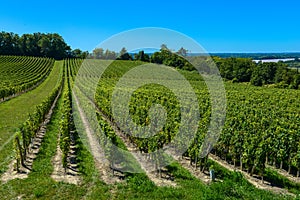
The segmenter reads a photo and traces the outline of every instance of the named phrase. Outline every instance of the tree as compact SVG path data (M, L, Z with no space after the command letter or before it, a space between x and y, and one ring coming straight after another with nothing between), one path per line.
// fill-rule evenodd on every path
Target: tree
M150 59L149 55L144 53L144 51L139 51L139 53L138 54L134 54L134 59L137 60L144 61L145 62L149 62L150 60Z
M20 37L16 34L12 33L2 32L0 34L0 55L15 55L34 56L38 56L49 57L57 59L62 59L67 57L68 53L71 49L65 42L63 38L59 34L55 33L51 34L36 33L30 34L24 34Z
M115 60L116 58L116 53L117 52L111 51L107 49L105 52L104 57L105 59L110 60Z
M42 54L44 55L48 55L50 50L50 38L47 36L46 36L42 38L38 41L38 46L40 47L41 51ZM25 42L27 37L25 36L24 42ZM26 44L25 47L26 49Z
M64 41L62 37L56 33L52 34L48 34L50 38L51 43L50 44L50 49L48 57L51 57L56 59L59 60L64 58L67 57L67 51L72 49L64 42Z
M188 55L187 54L188 50L187 50L182 47L178 50L177 54L178 54L184 57Z
M125 47L123 47L119 53L119 57L120 57L126 53L127 53L127 51Z
M123 54L118 57L117 60L133 60L132 56L128 53L127 52Z
M19 46L18 41L19 43L19 37L18 35L11 32L12 33L5 32L1 32L0 37L0 54L5 55L19 55L20 53Z
M132 56L128 53L125 47L123 47L119 53L119 55L117 59L118 60L133 60Z
M79 58L86 58L90 55L88 51L84 51L81 53L81 57Z
M89 54L87 51L82 51L79 49L74 49L71 53L71 55L72 57L85 59Z
M160 50L163 51L161 50L165 50L169 51L169 50L166 44L162 44Z
M93 57L97 59L104 59L104 49L102 48L95 48L93 51Z
M170 50L166 49L164 47L159 51L161 52L156 52L152 55L150 60L151 60L152 63L163 64L169 66L175 67L181 69L190 70L190 71L194 70L194 68L188 61L176 54L171 52Z
M294 89L298 89L300 86L300 74L295 74L293 78L294 78L293 83L293 85Z
M255 68L257 69L252 73L251 80L252 81L250 81L252 85L257 86L261 86L263 85L263 81L261 76L259 72L259 69Z
M163 57L162 57L160 52L156 52L153 54L152 55L150 58L150 61L153 63L162 64L163 62Z

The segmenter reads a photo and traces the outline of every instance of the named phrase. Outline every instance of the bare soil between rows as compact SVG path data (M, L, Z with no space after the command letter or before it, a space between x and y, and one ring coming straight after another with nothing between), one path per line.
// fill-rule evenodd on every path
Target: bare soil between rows
M83 124L85 128L86 135L88 140L91 153L94 158L95 165L98 170L99 171L101 180L105 182L107 184L114 184L114 183L122 181L122 175L118 176L113 174L113 170L111 169L109 160L106 157L104 151L98 141L97 137L94 133L88 121L84 112L80 106L79 101L75 94L73 92L74 99L76 104L78 108L79 114L81 118Z

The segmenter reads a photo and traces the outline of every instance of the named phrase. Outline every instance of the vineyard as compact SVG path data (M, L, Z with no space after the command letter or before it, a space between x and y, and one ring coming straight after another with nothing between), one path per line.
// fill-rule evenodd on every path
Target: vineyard
M209 154L203 156L202 145L209 129L212 112L212 106L209 90L203 78L195 71L175 70L171 67L146 64L141 61L123 61L68 59L61 61L45 58L9 56L0 56L0 98L15 97L0 103L0 172L2 182L0 186L0 195L8 199L165 199L293 199L300 194L300 115L299 111L300 99L300 90L294 90L251 86L250 84L225 82L227 105L225 125L218 141ZM211 182L209 172L212 168L215 172L216 180Z
M41 83L49 74L52 68L54 63L54 59L42 58L30 57L8 56L0 56L0 81L1 79L0 88L1 88L0 93L0 99L4 100L4 98L15 95L28 90L32 89Z
M299 91L281 89L281 90L252 87L245 85L226 84L228 103L227 115L223 132L218 143L213 150L214 154L227 161L235 166L239 166L241 170L247 170L250 175L257 174L263 178L267 166L271 165L280 169L284 168L287 172L299 177L300 134ZM137 145L140 150L146 153L153 151L174 140L174 134L178 131L180 112L176 99L166 88L155 85L147 85L135 91L130 102L129 108L133 119L137 124L146 125L149 123L149 115L148 111L152 105L157 103L163 105L166 109L168 114L168 118L165 125L159 134L152 138L142 139L129 136L133 142ZM202 141L206 133L210 115L210 106L208 92L204 82L200 79L196 81L190 81L196 92L202 117L199 123L199 128L194 142L184 154L193 162L201 168L207 165L201 161L206 162L206 158L199 160L199 155ZM111 107L112 92L119 78L124 75L119 72L127 71L135 65L127 65L127 69L122 65L115 64L112 68L107 70L102 76L96 96L96 101L100 109L113 121ZM181 72L190 80L197 79L186 72ZM128 90L128 88L123 88L120 90ZM188 138L182 138L183 141ZM132 79L133 82L137 80Z

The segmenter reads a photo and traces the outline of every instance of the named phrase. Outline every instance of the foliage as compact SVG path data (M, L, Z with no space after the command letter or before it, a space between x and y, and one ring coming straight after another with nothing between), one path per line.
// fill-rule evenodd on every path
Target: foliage
M299 87L299 83L298 79L299 79L297 70L291 69L288 66L288 65L281 62L277 63L264 63L260 62L256 64L249 58L228 58L224 59L217 57L213 57L214 60L219 70L222 77L228 80L234 80L234 82L249 82L253 85L258 86L274 84L278 87L283 88L288 88L288 87L296 89Z
M169 66L175 67L179 69L183 69L193 71L191 70L195 70L193 66L183 57L180 56L180 55L173 53L169 50L166 48L162 48L159 52L155 52L150 58L150 60L152 63L163 64Z
M144 51L139 51L139 53L138 54L134 54L134 60L137 60L145 62L149 62L150 60L150 59L149 55L144 53Z
M87 149L80 150L80 169L85 180L78 186L61 182L55 182L50 176L53 170L51 160L55 153L56 147L57 134L60 128L59 123L66 104L62 97L58 106L55 110L40 150L33 166L33 170L27 179L17 179L2 184L0 188L0 195L8 199L16 199L20 197L27 199L41 198L46 199L153 199L292 199L283 195L276 195L269 192L257 189L246 181L239 173L230 172L215 163L208 161L207 166L213 164L216 175L223 182L216 182L206 185L194 177L176 162L166 167L174 176L177 187L156 187L145 174L129 174L124 182L108 185L101 182L101 178L97 172L92 156ZM299 104L299 91L282 89L257 87L241 84L232 84L228 82L226 86L229 104L228 116L224 130L216 150L217 154L222 157L226 156L229 161L239 157L239 152L244 152L244 168L250 168L252 163L256 163L260 170L264 156L261 150L271 154L277 154L269 156L269 163L275 158L278 165L281 160L288 161L288 155L293 155L291 159L294 167L299 164L299 153L293 154L298 151L299 142L295 143L291 141L297 141L299 129L299 116L297 108ZM159 98L168 111L175 106L174 113L170 113L170 118L177 118L179 113L176 108L176 99L166 88L155 85L148 85L136 91L131 100L131 115L138 124L147 124L148 110L148 104ZM115 61L105 74L99 85L96 97L97 104L110 115L110 96L114 86L119 79L124 73L143 62ZM198 96L202 119L209 120L209 97L203 80L192 71L179 70L190 82ZM68 78L71 86L81 61L72 59L64 62L70 65ZM118 139L112 131L108 124L99 119L100 125L110 138ZM207 121L200 121L200 129L199 136L205 133ZM294 188L298 191L297 187L282 180L287 188ZM194 150L187 153L196 163ZM167 130L162 130L165 135L173 135ZM88 69L102 67L97 64ZM159 93L165 93L167 98L161 97ZM272 177L267 170L265 177ZM19 138L22 132L17 132ZM275 178L281 178L274 173ZM83 84L90 84L86 80Z
M295 173L300 170L299 150L299 114L296 107L299 103L299 91L293 90L271 88L255 87L243 84L238 84L226 83L228 103L225 125L222 133L214 151L218 156L247 170L251 174L255 173L263 177L264 175L266 164L273 164L286 169L291 168L291 172ZM143 126L148 126L151 118L149 111L152 105L159 104L163 106L167 112L167 118L163 128L154 136L145 139L134 137L134 132L127 136L134 142L141 152L151 152L160 148L174 139L175 134L180 126L180 112L176 98L172 92L161 86L153 84L149 84L141 87L133 93L129 106L129 112L133 121L137 124ZM194 78L189 72L183 70L179 72L188 77L198 97L201 118L199 122L199 128L195 140L188 149L184 155L190 157L192 162L197 163L201 169L207 168L206 159L202 159L198 158L202 142L207 130L208 124L210 120L210 109L209 94L203 80ZM107 68L100 81L95 98L98 106L114 122L110 107L113 89L120 77L130 69L136 66L138 63L115 62ZM252 62L243 59L242 63ZM178 90L185 90L179 86L178 86ZM268 77L273 77L277 75L275 74ZM125 91L127 86L123 86Z
M20 36L14 33L10 33L2 31L0 34L0 55L16 55L31 56L46 57L53 58L59 60L67 57L71 49L65 42L63 38L59 34L55 33L47 33L49 34L42 33L24 34Z
M63 96L62 94L63 104L61 111L62 115L60 123L60 147L62 151L62 160L63 166L65 169L67 168L68 160L67 161L69 150L70 152L70 147L72 140L75 141L76 131L72 113L72 92L71 87L80 65L82 61L81 59L66 59L68 60L64 60L65 80L64 78Z

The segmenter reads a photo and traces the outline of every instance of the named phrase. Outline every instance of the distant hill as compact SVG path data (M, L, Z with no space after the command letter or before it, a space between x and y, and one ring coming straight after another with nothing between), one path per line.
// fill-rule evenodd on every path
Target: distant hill
M300 58L300 52L294 52L290 53L286 52L284 53L210 53L211 56L217 56L223 58L227 58L231 57L238 58L250 58L258 60L265 59L277 59L294 58Z

